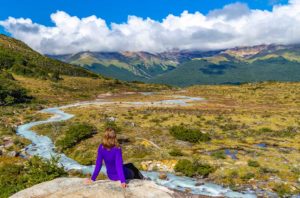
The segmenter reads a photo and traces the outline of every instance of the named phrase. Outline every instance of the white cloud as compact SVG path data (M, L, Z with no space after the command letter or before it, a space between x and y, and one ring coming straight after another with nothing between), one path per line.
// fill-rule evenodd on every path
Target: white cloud
M33 48L43 53L50 54L57 54L74 53L87 50L94 51L146 51L157 52L174 49L192 49L207 50L220 49L238 46L242 46L273 43L282 44L300 43L300 0L290 0L289 4L285 5L275 5L271 11L261 10L251 10L245 4L237 3L224 6L224 8L211 11L206 15L199 12L191 13L185 11L179 16L169 15L161 22L153 20L149 18L145 19L135 16L129 16L127 22L122 24L112 23L109 27L104 20L93 15L85 18L80 18L73 16L61 11L51 14L51 18L54 23L54 27L50 27L35 23L31 19L17 18L10 17L6 20L0 21L0 25L4 27L14 37L23 41Z

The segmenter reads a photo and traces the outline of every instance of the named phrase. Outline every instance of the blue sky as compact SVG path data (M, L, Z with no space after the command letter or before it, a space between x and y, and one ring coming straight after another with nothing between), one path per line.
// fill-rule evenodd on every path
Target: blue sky
M23 17L32 19L33 22L49 26L53 25L50 18L50 14L55 12L58 10L64 11L72 15L80 17L86 17L91 15L95 15L105 20L109 24L112 22L119 23L126 22L128 15L133 15L145 18L149 17L155 20L161 20L169 14L179 15L182 11L187 10L192 13L198 11L205 14L214 9L221 8L225 5L236 2L247 3L251 9L264 9L271 10L274 4L286 4L289 0L249 0L245 1L227 0L1 0L0 13L0 21L6 19L10 16L17 18ZM0 33L4 33L3 27L0 26Z
M300 44L300 0L175 0L72 0L2 0L0 8L0 31L24 42L34 49L45 54L57 54L76 53L82 51L138 51L159 52L173 50L213 50L244 46L249 46L265 44Z

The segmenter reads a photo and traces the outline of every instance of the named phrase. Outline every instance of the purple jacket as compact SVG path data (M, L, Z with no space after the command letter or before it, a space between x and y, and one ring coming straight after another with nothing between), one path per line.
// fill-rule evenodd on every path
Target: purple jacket
M102 161L104 160L107 171L107 174L108 178L115 181L120 180L121 183L125 183L125 179L124 172L123 165L122 152L121 148L115 147L114 147L109 150L105 149L101 143L98 148L98 152L97 156L96 165L93 174L91 178L94 182L95 181L101 169L102 165Z

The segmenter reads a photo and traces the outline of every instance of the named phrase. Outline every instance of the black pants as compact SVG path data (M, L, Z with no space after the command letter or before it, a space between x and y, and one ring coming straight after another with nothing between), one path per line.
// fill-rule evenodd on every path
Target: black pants
M144 177L138 169L131 163L126 163L128 164L125 164L124 163L123 168L127 170L123 170L125 171L125 177L126 181L128 178L129 180L132 179L143 179Z

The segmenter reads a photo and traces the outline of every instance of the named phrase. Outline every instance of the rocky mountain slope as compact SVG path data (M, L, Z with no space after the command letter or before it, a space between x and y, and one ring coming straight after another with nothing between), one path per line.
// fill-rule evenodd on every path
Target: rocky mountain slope
M142 197L147 198L154 198L158 197L162 198L185 197L184 193L175 192L171 190L161 186L156 185L154 182L150 181L134 180L130 182L128 186L125 190L121 188L119 182L114 182L106 180L98 181L89 185L84 184L84 179L78 178L57 178L57 179L39 184L32 187L19 192L11 196L11 198L45 198L43 197L52 198L59 198L63 197L68 198L80 197L91 198L99 197L104 198L120 198L124 197L129 198L138 198Z

